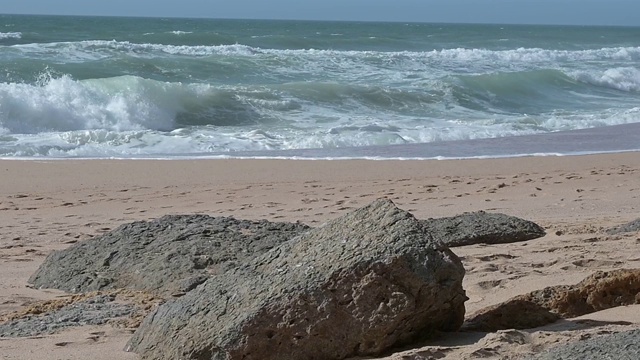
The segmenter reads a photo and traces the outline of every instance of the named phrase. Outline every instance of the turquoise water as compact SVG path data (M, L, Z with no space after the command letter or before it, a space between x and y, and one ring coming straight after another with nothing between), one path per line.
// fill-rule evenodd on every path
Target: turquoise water
M332 22L31 16L0 15L0 157L120 157L124 158L229 155L249 151L267 156L272 151L304 149L339 149L342 155L357 147L451 142L452 147L464 140L550 133L640 122L640 28Z

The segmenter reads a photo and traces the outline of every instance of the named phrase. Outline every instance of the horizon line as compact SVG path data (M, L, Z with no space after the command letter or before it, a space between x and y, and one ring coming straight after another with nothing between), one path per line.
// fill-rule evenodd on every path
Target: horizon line
M586 27L622 27L635 28L640 27L640 24L636 25L624 24L599 24L577 23L546 23L524 22L467 22L445 21L426 21L404 20L361 20L339 19L280 18L255 18L249 17L245 18L223 17L195 16L171 16L143 15L110 15L88 14L54 14L32 13L0 13L0 16L41 16L64 17L90 17L113 18L123 18L166 19L205 20L262 21L290 21L313 22L342 22L365 23L400 23L423 24L464 25L507 25L511 26L515 25L530 26L553 26Z

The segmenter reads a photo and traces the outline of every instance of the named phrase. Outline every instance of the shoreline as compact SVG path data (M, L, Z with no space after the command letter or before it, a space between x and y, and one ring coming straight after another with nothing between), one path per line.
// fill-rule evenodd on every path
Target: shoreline
M242 159L265 160L442 160L464 160L559 156L573 156L611 154L640 151L640 123L629 123L592 128L525 135L418 143L336 148L242 151L203 153L190 153L167 155L144 155L121 157L0 157L0 161L9 160L27 160L38 161L61 160L221 160Z
M301 222L316 226L369 203L378 197L386 197L418 218L445 217L472 211L500 212L536 222L546 229L547 237L526 242L500 245L478 245L456 248L454 252L462 259L467 272L464 285L468 295L467 314L519 294L552 285L573 284L595 271L619 268L640 268L640 258L637 254L637 233L626 236L604 236L602 229L640 218L640 157L637 152L624 153L574 156L451 160L380 160L308 161L235 159L166 161L160 160L91 160L59 161L44 159L36 161L0 160L0 232L0 269L5 275L0 281L0 317L40 300L55 299L65 295L61 291L27 288L27 280L49 253L107 232L125 223L156 218L169 214L203 213L213 216L232 216L240 219ZM121 351L130 334L124 330L102 326L76 328L36 339L0 338L0 350L10 359L24 358L25 352L35 351L33 358L97 359L136 359L135 355ZM632 314L638 308L624 308L597 315L607 320L620 319L640 325L640 320ZM85 340L97 332L104 332L99 341Z
M376 146L323 149L301 149L293 150L249 151L237 152L230 158L260 158L271 159L280 158L287 159L356 160L360 159L377 160L462 160L512 158L547 156L567 156L609 154L640 151L640 122L591 128L524 135L458 140ZM221 153L213 156L229 156Z

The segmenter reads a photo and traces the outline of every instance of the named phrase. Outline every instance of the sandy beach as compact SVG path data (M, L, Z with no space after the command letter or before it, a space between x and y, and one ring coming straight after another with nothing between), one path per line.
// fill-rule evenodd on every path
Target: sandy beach
M640 267L640 239L637 233L605 236L603 229L640 218L640 155L635 152L579 156L459 160L385 161L349 160L88 160L38 161L0 160L0 307L0 319L35 302L65 296L62 291L37 289L27 286L27 280L50 252L99 235L127 222L152 219L168 214L203 214L275 221L298 221L315 226L384 196L421 219L449 216L477 210L503 213L534 221L547 230L545 238L504 245L476 245L454 248L466 268L464 287L469 298L466 304L468 314L526 292L552 285L576 283L598 270ZM491 333L485 337L466 334L426 344L425 354L443 347L455 347L456 351L447 353L447 358L481 358L480 348L493 346L505 358L539 350L583 336L640 328L640 308L631 306L583 316L590 321L564 322L533 330L525 344L512 343ZM29 338L0 338L0 354L3 359L137 359L136 355L122 351L131 331L105 326L72 328L56 334Z

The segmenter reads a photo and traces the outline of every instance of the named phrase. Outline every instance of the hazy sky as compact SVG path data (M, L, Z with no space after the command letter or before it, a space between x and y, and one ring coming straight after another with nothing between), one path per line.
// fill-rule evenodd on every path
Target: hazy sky
M283 19L389 21L500 23L627 25L640 26L640 0L230 0L226 1L204 0L121 0L99 1L65 0L2 0L1 13L37 14L96 15L148 16L161 17L189 17Z

